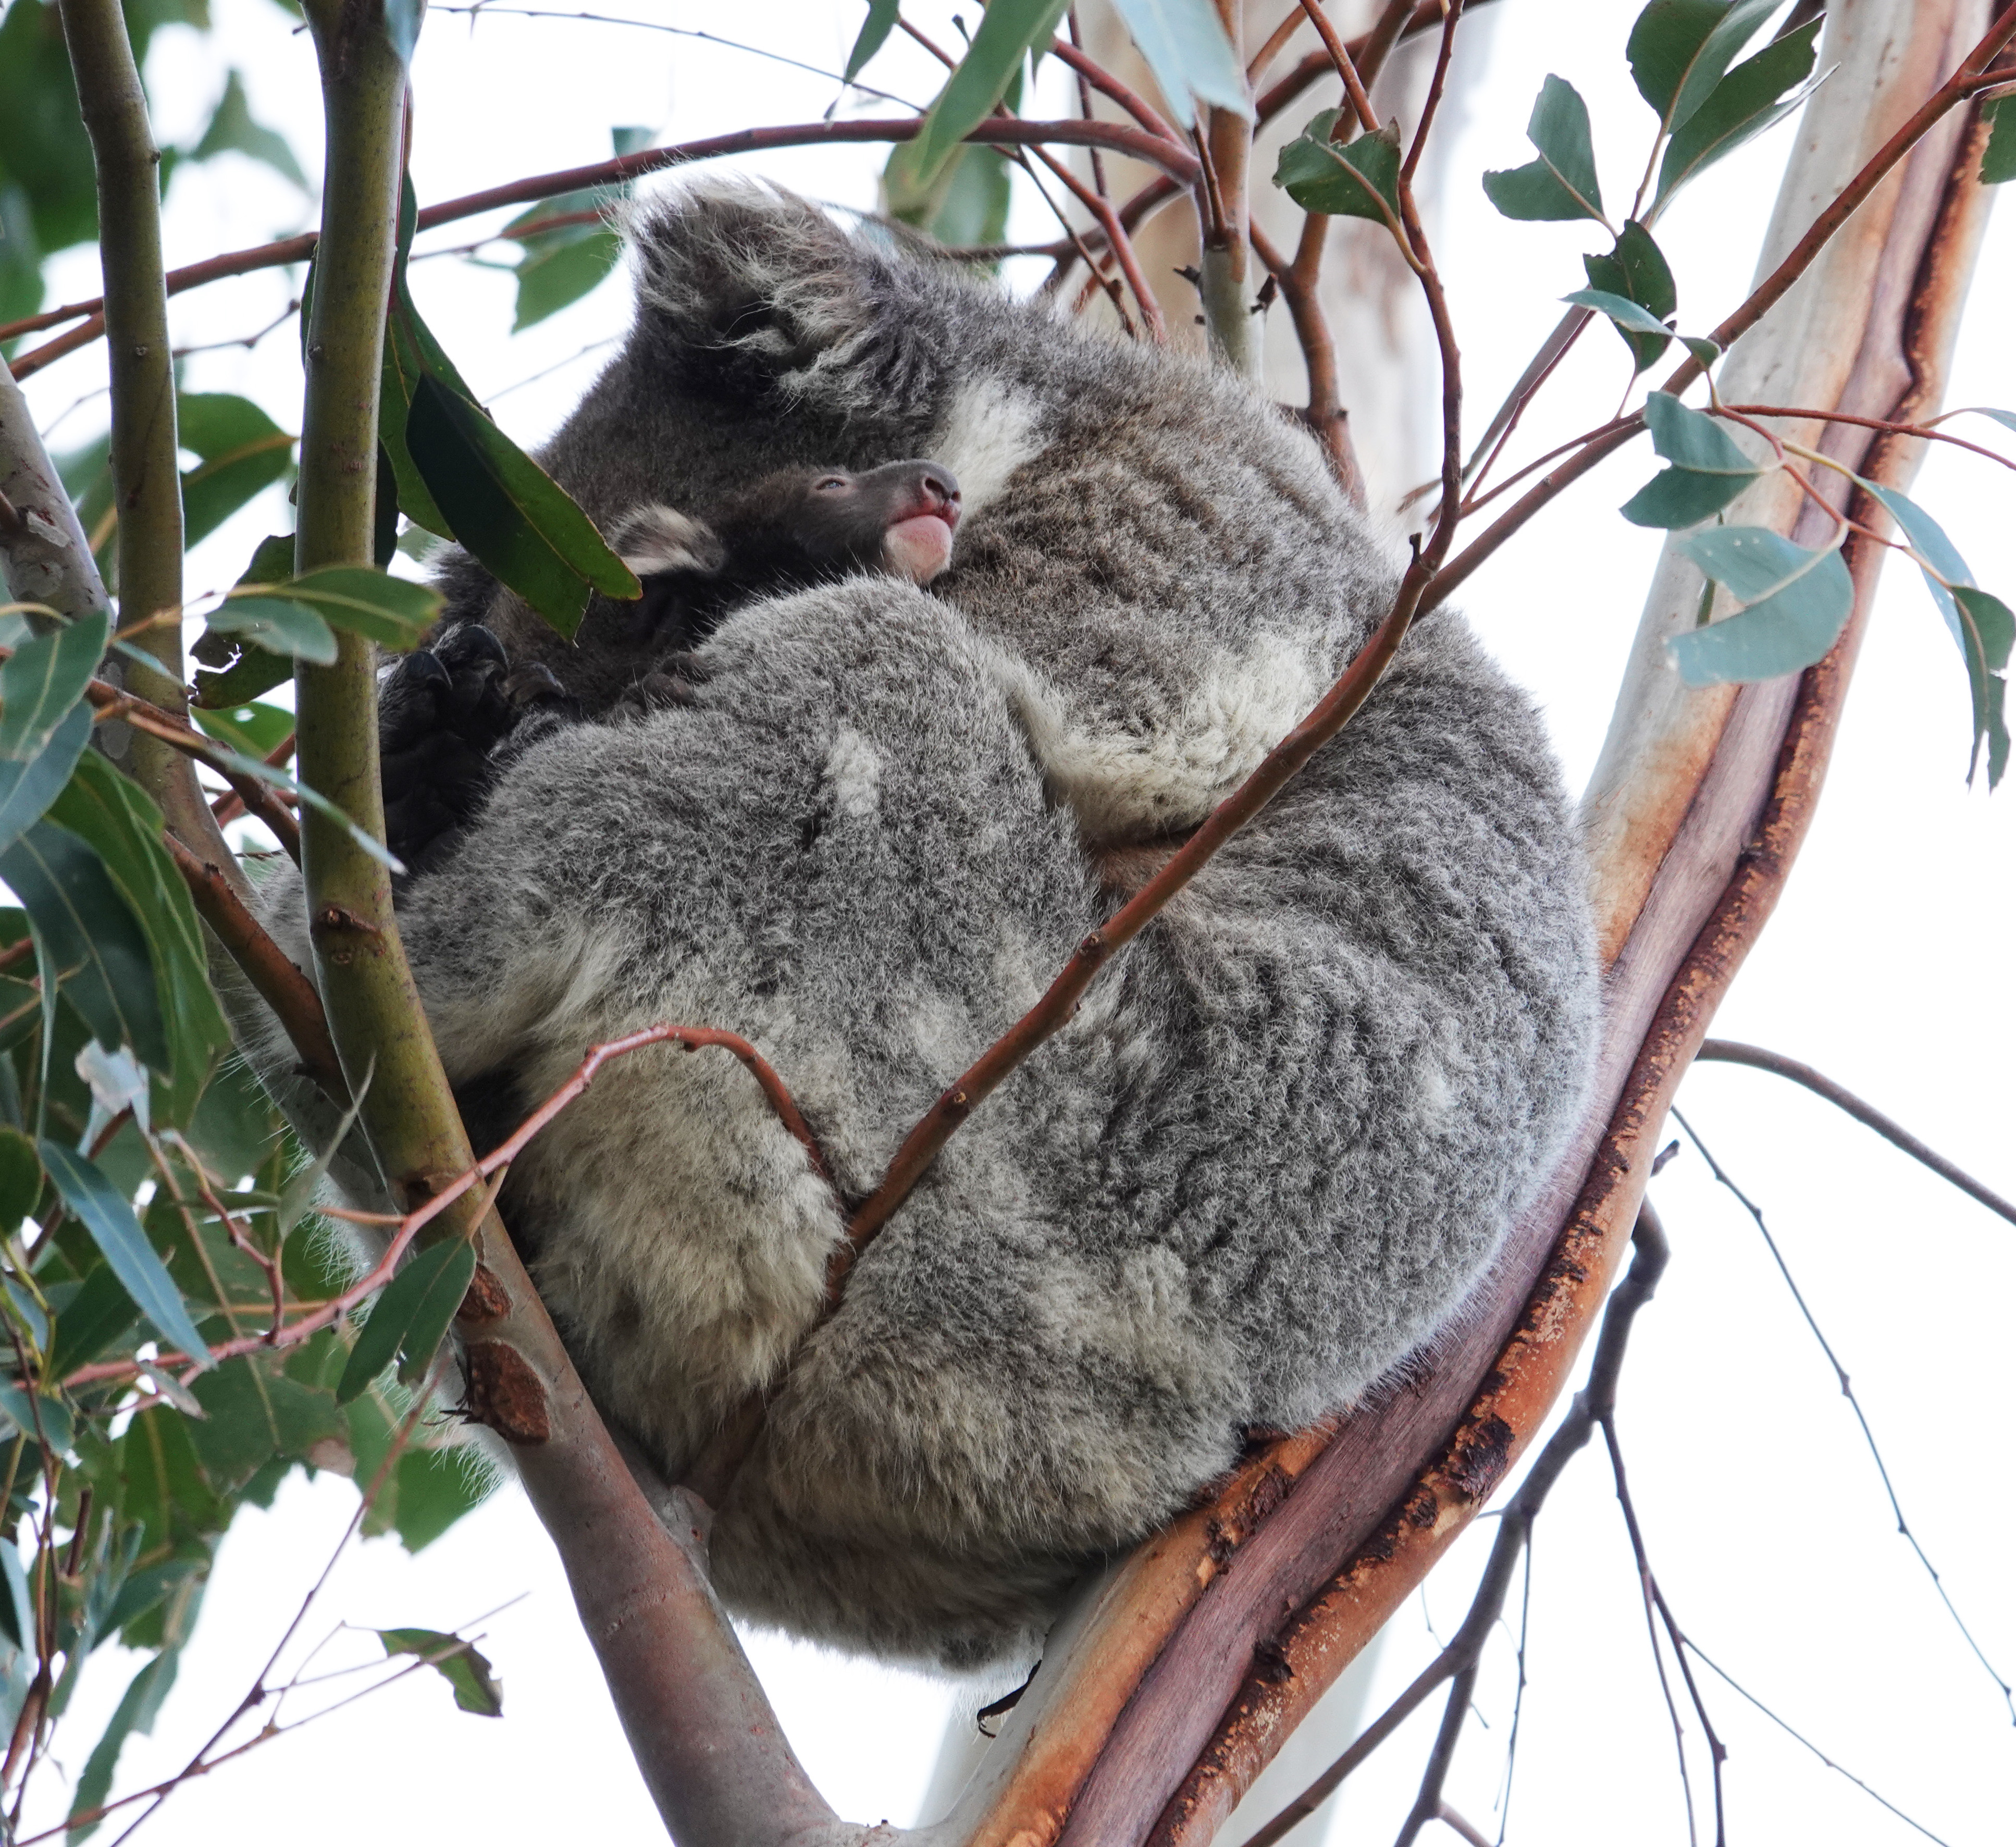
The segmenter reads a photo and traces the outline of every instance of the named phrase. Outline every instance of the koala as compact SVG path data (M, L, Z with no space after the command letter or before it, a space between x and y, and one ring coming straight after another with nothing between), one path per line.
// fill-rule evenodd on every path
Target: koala
M558 1087L592 1043L658 1020L733 1028L776 1067L818 1137L829 1183L734 1060L656 1046L614 1061L513 1165L502 1208L599 1404L675 1478L752 1390L766 1399L765 1432L717 1510L711 1551L720 1593L739 1615L845 1647L965 1669L1031 1659L1069 1585L1179 1512L1237 1459L1244 1431L1299 1427L1352 1404L1451 1321L1575 1118L1592 1052L1597 991L1577 830L1535 713L1449 610L1422 617L1352 722L1193 879L948 1144L824 1311L827 1262L913 1122L1043 991L1134 873L1168 853L1316 701L1388 610L1398 574L1305 434L1240 381L1161 348L1109 340L779 193L716 182L643 205L632 224L639 308L628 343L542 456L606 532L645 506L707 506L781 469L936 457L961 487L957 548L929 584L861 573L737 603L691 651L700 668L680 701L629 717L614 711L644 656L617 604L594 608L571 647L466 560L448 569L449 628L481 621L516 665L554 672L584 715L513 751L448 854L405 887L398 925L452 1080L521 1112ZM290 877L265 898L271 927L307 963L301 889Z
M689 652L737 603L866 570L923 585L947 566L961 511L959 484L949 472L930 462L902 460L855 475L837 470L781 469L734 494L704 519L657 503L635 509L620 520L610 537L643 586L643 596L621 610L621 636L639 654L639 675L621 701L628 710L682 697L686 686L674 670L694 671ZM552 671L538 662L513 672L503 647L481 623L465 621L398 661L385 677L380 695L380 759L388 846L410 872L430 869L452 851L505 760L498 747L515 733L521 743L577 711Z

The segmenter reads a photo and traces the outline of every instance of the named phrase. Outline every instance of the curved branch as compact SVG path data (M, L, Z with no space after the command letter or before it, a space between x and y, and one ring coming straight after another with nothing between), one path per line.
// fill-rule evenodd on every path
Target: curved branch
M2007 1221L2016 1224L2016 1206L1922 1143L1894 1121L1813 1068L1766 1049L1738 1042L1712 1039L1705 1042L1695 1055L1697 1060L1719 1061L1744 1065L1775 1075L1804 1087L1831 1103Z

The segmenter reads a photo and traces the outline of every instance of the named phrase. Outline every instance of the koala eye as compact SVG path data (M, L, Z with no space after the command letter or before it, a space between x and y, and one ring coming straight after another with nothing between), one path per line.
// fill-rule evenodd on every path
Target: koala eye
M836 474L823 477L814 484L814 491L830 492L845 490L850 484L848 477Z

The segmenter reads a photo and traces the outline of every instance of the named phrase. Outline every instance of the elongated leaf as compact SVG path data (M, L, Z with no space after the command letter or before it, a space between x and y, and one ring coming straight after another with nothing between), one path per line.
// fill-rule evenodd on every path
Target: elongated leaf
M193 545L268 486L286 476L291 464L295 437L280 429L260 407L245 398L227 394L181 394L178 398L178 440L181 448L196 452L200 462L182 474L185 544Z
M459 1708L481 1716L502 1717L501 1688L488 1661L474 1647L455 1636L423 1629L404 1628L377 1631L389 1658L402 1654L419 1656L429 1662L450 1683Z
M103 656L110 631L108 615L101 611L80 617L20 647L0 668L0 758L25 763L40 754L56 729L82 695Z
M1853 605L1852 581L1838 550L1809 550L1764 527L1712 527L1676 542L1678 549L1745 605L1737 614L1674 638L1668 643L1684 680L1691 686L1767 679L1809 666L1823 657L1837 638Z
M113 880L90 846L62 826L45 819L31 826L0 855L0 876L22 901L35 938L37 962L43 974L45 1019L54 1011L53 974L95 1038L110 1050L127 1044L152 1068L165 1071L171 1064L168 1040L159 1008L146 936Z
M134 1302L121 1282L108 1265L93 1269L74 1298L58 1313L49 1362L49 1376L59 1379L95 1359L134 1328L137 1318Z
M1664 255L1643 225L1628 220L1611 254L1585 255L1582 261L1592 288L1631 301L1644 308L1654 320L1663 322L1677 310L1676 288ZM1656 362L1668 344L1668 337L1629 330L1619 326L1616 330L1633 355L1634 376Z
M1673 331L1664 326L1641 304L1627 297L1597 287L1575 290L1561 298L1566 303L1589 308L1604 315L1624 329L1670 338Z
M128 1294L164 1339L204 1366L211 1364L210 1356L164 1262L148 1242L128 1201L88 1158L45 1136L38 1143L44 1165L70 1211L86 1228Z
M1518 221L1562 221L1587 217L1601 222L1604 218L1586 105L1574 87L1555 74L1547 76L1528 123L1527 135L1539 158L1520 168L1485 172L1482 182L1488 196L1503 214Z
M1992 124L1989 142L1984 150L1978 177L1984 184L1998 184L2016 178L2016 95L2005 95L1982 106L1982 113Z
M1777 5L1779 0L1655 0L1639 15L1627 44L1627 55L1640 93L1661 117L1661 128L1669 131L1687 121L1708 98L1741 49Z
M1968 773L1970 783L1978 768L1982 745L1988 744L1990 787L1998 785L2007 762L2010 743L2004 711L2005 677L2016 636L2016 621L2005 603L1975 586L1971 572L1942 528L1927 511L1903 493L1857 477L1859 484L1889 510L1921 560L1923 579L1963 657L1968 675L1972 710L1972 736Z
M275 596L249 594L230 596L208 616L207 625L211 632L236 636L251 646L290 661L297 657L324 667L335 662L338 647L333 632L317 610L302 602Z
M337 804L279 768L265 763L261 758L219 747L217 756L221 765L239 774L265 783L316 810L342 829L360 849L395 873L404 870L403 865Z
M1692 178L1800 106L1816 86L1805 82L1813 70L1821 22L1817 20L1771 44L1729 73L1672 139L1661 163L1658 186L1648 219L1656 217L1674 193Z
M296 715L283 706L254 701L218 712L200 707L191 713L194 722L207 735L236 751L264 758L294 732Z
M1273 182L1305 210L1367 219L1385 225L1399 234L1398 178L1402 157L1396 134L1390 128L1341 144L1329 138L1343 112L1333 109L1317 114L1298 137L1282 146Z
M239 152L267 165L305 193L311 189L290 146L279 132L257 121L252 115L239 70L230 71L225 90L200 141L192 151L190 157L202 161L227 151Z
M104 1806L125 1743L132 1734L148 1735L178 1675L180 1650L167 1647L137 1670L85 1766L69 1813L73 1816L88 1814ZM72 1826L67 1839L74 1846L88 1838L101 1824L92 1821Z
M473 1278L477 1262L473 1246L458 1240L448 1245L448 1255L414 1303L401 1345L402 1356L398 1376L402 1384L415 1385L423 1378Z
M559 633L571 637L582 618L591 588L622 599L641 596L641 586L574 502L476 407L429 376L416 383L405 437L414 460L454 535L492 573L527 600Z
M429 1248L412 1258L380 1294L352 1348L337 1388L337 1402L347 1404L359 1397L396 1356L433 1330L425 1356L430 1359L474 1274L474 1248L461 1240L449 1240ZM438 1313L440 1298L453 1290L445 1315Z
M621 250L621 239L614 231L597 227L585 236L529 250L516 266L517 293L512 333L521 332L589 294L613 273Z
M897 23L901 0L869 0L868 13L844 67L844 77L850 82L881 49Z
M0 1385L0 1420L4 1420L5 1440L10 1442L16 1432L59 1453L68 1453L74 1447L75 1417L70 1406L49 1391L29 1392L16 1385Z
M169 1041L170 1064L153 1068L166 1082L163 1119L178 1127L187 1123L216 1061L231 1046L230 1032L209 982L202 931L185 883L161 843L165 830L160 812L144 791L95 752L79 761L71 782L51 806L51 818L92 848L146 934L160 1013Z
M1211 0L1112 0L1114 9L1126 24L1178 126L1187 129L1196 121L1191 98L1249 117L1253 113L1243 72Z
M31 1142L20 1131L11 1127L0 1127L0 1237L11 1237L27 1217L34 1212L41 1195L43 1178L39 1158Z
M1022 69L1024 59L1032 43L1047 42L1064 9L1057 0L990 0L969 48L928 111L918 135L916 178L919 185L928 185L965 135L991 113Z
M80 702L58 723L40 754L27 763L0 758L0 852L3 852L26 828L41 819L68 779L91 739L94 727L90 707Z
M229 592L219 613L211 618L213 628L229 619L234 607L250 603L257 613L254 621L273 621L270 611L285 604L293 604L319 620L325 634L330 626L358 633L398 652L411 649L441 611L442 597L429 586L394 577L374 567L327 567L268 587L265 594Z

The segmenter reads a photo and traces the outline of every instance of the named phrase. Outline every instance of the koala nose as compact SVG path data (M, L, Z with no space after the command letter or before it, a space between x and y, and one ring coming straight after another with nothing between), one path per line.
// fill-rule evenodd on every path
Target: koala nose
M946 519L948 524L956 524L961 509L961 492L956 477L948 470L935 464L925 464L920 472L920 489L927 509Z

